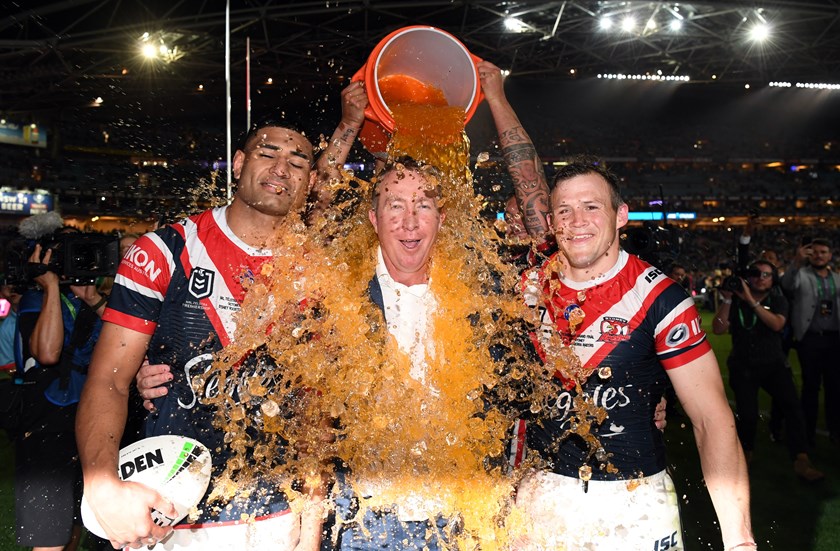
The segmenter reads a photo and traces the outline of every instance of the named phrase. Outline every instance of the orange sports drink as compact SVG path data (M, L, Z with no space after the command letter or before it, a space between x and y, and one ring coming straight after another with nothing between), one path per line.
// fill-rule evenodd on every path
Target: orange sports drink
M413 105L405 119L416 120L432 116L437 125L449 127L448 119L439 122L442 111L428 112L428 108L459 108L462 114L457 124L461 127L471 118L482 98L476 63L481 60L473 55L452 35L434 27L422 26L411 26L394 31L379 42L370 55L365 65L353 76L353 80L366 82L369 105L365 112L366 119L359 138L370 152L384 152L404 105ZM402 132L424 132L434 126L430 124L418 126L410 122L404 122ZM428 139L440 139L449 132L436 132ZM449 115L454 123L456 116Z

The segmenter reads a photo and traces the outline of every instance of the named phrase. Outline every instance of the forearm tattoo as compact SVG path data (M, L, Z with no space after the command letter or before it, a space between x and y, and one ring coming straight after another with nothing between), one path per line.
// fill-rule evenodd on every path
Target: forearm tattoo
M358 129L351 127L347 127L338 139L342 141L348 142L354 139Z
M529 144L517 144L503 147L502 152L505 161L509 167L514 165L523 161L534 161L537 157L536 151L532 144L528 143Z
M514 184L515 192L523 214L523 220L529 233L534 236L544 236L550 232L546 218L549 211L549 193L542 164L532 143L523 128L520 126L501 133L502 154Z
M501 145L504 147L515 144L527 143L533 147L533 144L522 126L517 126L503 132L499 135Z

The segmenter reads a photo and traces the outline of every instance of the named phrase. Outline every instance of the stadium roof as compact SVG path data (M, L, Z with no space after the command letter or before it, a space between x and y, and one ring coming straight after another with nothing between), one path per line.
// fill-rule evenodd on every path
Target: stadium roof
M517 74L534 78L588 78L607 73L685 75L698 82L766 84L771 81L836 82L840 73L840 1L726 1L688 2L583 0L552 2L471 0L316 0L312 1L230 0L231 72L233 102L243 102L246 76L246 40L250 40L251 92L256 102L277 98L309 102L326 91L338 90L362 66L373 47L392 30L415 24L433 25L455 34L471 52ZM4 15L0 18L0 116L43 117L96 106L124 109L130 106L155 109L174 115L199 116L225 108L225 3L221 0L0 0ZM145 32L149 43L167 44L169 61L144 59L138 52ZM770 35L763 43L750 40L750 32L756 24L766 24ZM636 18L633 30L621 30L627 16ZM601 20L607 15L614 24L611 29L602 29ZM674 19L682 22L679 30L672 29Z

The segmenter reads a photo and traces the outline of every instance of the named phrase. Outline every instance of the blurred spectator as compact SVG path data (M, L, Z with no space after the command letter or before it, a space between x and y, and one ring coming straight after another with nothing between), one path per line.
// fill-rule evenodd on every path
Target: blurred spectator
M798 247L794 259L781 279L783 287L793 300L792 317L793 336L796 340L802 375L802 403L805 415L807 435L811 443L815 443L820 388L825 381L825 417L831 440L837 443L840 438L840 369L837 362L840 357L840 297L837 290L840 285L840 275L831 271L829 264L832 258L831 244L828 240L820 238Z
M781 261L777 253L774 249L763 249L759 255L759 259L765 260L771 263L776 268L777 272L780 277L784 274L784 266L781 265Z
M13 370L15 366L14 361L14 337L17 320L17 311L21 296L12 285L3 284L0 288L0 370L7 371Z
M667 275L685 289L688 295L691 296L693 287L690 276L687 271L686 267L681 264L673 263L668 269Z

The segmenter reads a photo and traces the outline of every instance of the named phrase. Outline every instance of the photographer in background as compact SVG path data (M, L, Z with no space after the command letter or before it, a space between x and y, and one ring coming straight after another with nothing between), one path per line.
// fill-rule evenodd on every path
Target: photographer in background
M752 239L762 227L756 210L751 209L745 225L739 238L737 248L738 270L746 270L751 260L750 252ZM772 399L768 424L770 431L770 437L773 442L782 442L783 421L785 416L781 406ZM758 258L769 262L776 268L777 280L783 274L784 270L775 251L771 249L766 249L761 251ZM788 317L782 331L783 349L786 359L793 344L790 318ZM780 285L774 285L770 292L782 293Z
M20 231L31 239L39 239L25 265L30 284L21 299L15 352L17 375L23 386L23 424L15 440L15 508L18 546L32 546L34 550L76 550L80 534L79 509L81 494L81 474L74 432L76 410L92 351L101 327L100 317L105 307L105 297L99 294L93 280L70 280L67 273L59 273L67 262L55 262L55 255L69 255L69 233L80 233L75 228L63 227L47 235L25 234L23 224Z
M759 389L763 388L782 409L788 431L787 441L795 472L802 479L812 482L822 479L825 474L813 468L807 455L808 445L805 433L805 420L783 347L782 332L788 313L788 302L782 294L772 290L777 281L775 266L763 259L753 263L748 269L726 279L720 287L721 301L712 325L714 334L732 333L732 350L728 359L729 383L735 395L738 435L748 461L752 458L759 414L758 399Z

